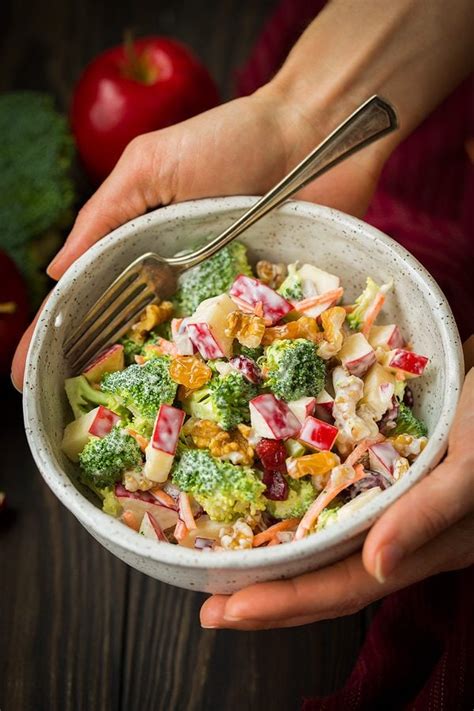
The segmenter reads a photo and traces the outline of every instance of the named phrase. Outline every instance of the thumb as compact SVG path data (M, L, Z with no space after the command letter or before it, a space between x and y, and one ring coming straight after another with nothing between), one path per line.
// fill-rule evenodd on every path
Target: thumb
M474 438L474 372L472 368L466 378L455 419L450 436L450 446L447 458L429 475L398 500L379 520L369 532L363 548L363 560L366 570L382 583L408 555L458 521L474 508L474 470L472 454L472 442Z
M160 193L159 187L152 173L153 159L156 143L152 138L153 134L146 134L131 141L123 153L113 171L79 212L73 227L64 245L50 264L47 271L52 278L59 279L73 262L97 241L114 229L137 216L145 213L147 209L158 205Z

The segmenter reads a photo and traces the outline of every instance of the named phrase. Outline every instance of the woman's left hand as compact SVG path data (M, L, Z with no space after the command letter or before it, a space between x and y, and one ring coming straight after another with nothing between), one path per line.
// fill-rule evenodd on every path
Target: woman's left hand
M450 433L448 453L443 462L388 509L369 532L362 551L328 567L288 580L255 584L230 596L216 595L206 600L201 611L201 622L204 627L250 630L295 626L354 613L387 594L438 573L469 566L474 560L474 367L466 378L453 427Z

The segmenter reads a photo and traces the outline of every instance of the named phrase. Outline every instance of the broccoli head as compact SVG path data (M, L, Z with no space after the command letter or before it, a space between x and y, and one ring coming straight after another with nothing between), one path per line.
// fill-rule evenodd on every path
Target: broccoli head
M16 262L26 277L30 286L41 288L39 274L57 247L60 229L67 227L72 217L71 209L75 199L74 188L70 173L74 154L74 145L69 130L67 120L56 111L51 96L37 92L26 91L5 93L0 98L0 217L2 246Z
M343 506L343 501L338 498L336 498L325 508L321 512L318 517L316 527L316 531L319 531L337 522L339 509Z
M350 328L355 330L359 330L365 321L368 310L372 307L377 296L380 294L385 295L392 287L392 281L381 286L380 286L369 276L366 281L366 288L359 297L355 300L355 307L352 312L347 315L347 321Z
M91 438L79 455L79 460L85 482L90 483L99 489L111 486L120 479L124 471L133 467L138 467L142 462L142 455L140 447L134 438L117 425L104 438Z
M247 259L246 248L242 243L233 242L223 248L214 255L197 266L187 271L181 276L178 289L173 300L176 316L189 316L196 310L200 303L206 299L217 296L228 291L236 277L241 273L252 277L252 271Z
M398 415L395 421L395 428L390 430L390 436L396 436L402 434L407 434L419 438L417 437L427 436L427 428L425 424L417 418L416 418L411 409L402 402L399 405Z
M302 479L295 480L289 477L285 477L288 483L288 498L285 500L266 500L266 511L274 518L279 519L298 518L303 516L316 497L316 492L310 480Z
M256 472L250 467L239 466L215 458L206 450L189 449L183 447L179 459L174 465L172 473L173 481L181 490L191 494L204 509L213 521L231 522L242 516L253 515L265 509L266 501L263 496L263 492L266 488Z
M65 380L65 388L67 397L76 419L85 414L99 405L103 405L120 415L120 408L119 404L113 396L93 387L88 381L84 375L76 376Z
M140 430L143 426L148 431L152 427L158 410L162 403L172 404L176 395L177 385L171 378L169 374L170 356L157 356L143 365L133 364L121 371L106 374L101 383L101 390L111 395L123 406L130 410L136 419L134 427Z
M278 397L286 401L293 401L305 396L317 396L324 387L325 379L325 363L317 354L315 346L311 340L301 339L276 341L267 348L264 356L259 362L265 375L265 384Z
M290 264L288 267L288 274L287 276L278 289L278 291L284 299L299 301L303 299L303 291L302 280L297 268L297 264Z
M183 407L187 413L196 418L216 421L224 430L230 430L242 422L248 423L250 419L249 401L258 394L257 388L246 379L240 372L232 371L223 375L216 373L208 384L202 388L193 392L183 403Z

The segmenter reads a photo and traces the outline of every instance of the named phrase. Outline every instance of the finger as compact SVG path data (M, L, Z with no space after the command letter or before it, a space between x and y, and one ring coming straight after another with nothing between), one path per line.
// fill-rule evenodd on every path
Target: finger
M38 319L49 297L49 294L43 301L34 319L24 333L17 346L12 362L11 373L11 378L14 386L20 393L23 389L24 376L26 359L32 335Z
M435 540L430 542L403 561L396 575L381 584L365 570L360 553L324 569L300 576L291 580L263 583L251 586L229 597L221 596L212 597L207 600L201 613L202 622L213 622L208 626L246 630L267 629L273 627L285 627L301 625L354 613L383 596L439 572L469 565L473 561L472 537L474 533L474 516L464 519Z
M394 503L373 527L367 537L363 551L363 558L367 571L382 581L394 571L403 558L458 521L474 508L474 467L469 456L474 436L474 409L473 405L474 381L474 370L467 376L450 437L450 449L447 459L430 474Z
M59 279L69 266L91 246L111 231L131 219L145 213L148 208L157 206L159 199L158 181L153 174L153 159L157 139L152 140L147 134L132 141L125 150L113 171L79 213L72 229L63 247L50 264L47 271L52 278Z

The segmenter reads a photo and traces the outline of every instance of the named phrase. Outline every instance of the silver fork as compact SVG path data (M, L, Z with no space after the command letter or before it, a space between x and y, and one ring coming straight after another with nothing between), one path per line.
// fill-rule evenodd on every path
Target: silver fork
M394 108L386 101L377 96L373 96L365 102L341 124L285 177L224 231L202 247L190 253L169 258L165 258L151 252L143 255L130 264L113 282L83 318L80 325L67 339L64 345L65 354L73 371L79 372L100 352L123 335L137 319L146 306L170 297L176 290L178 277L185 271L210 257L262 217L317 177L361 149L391 132L399 126Z

